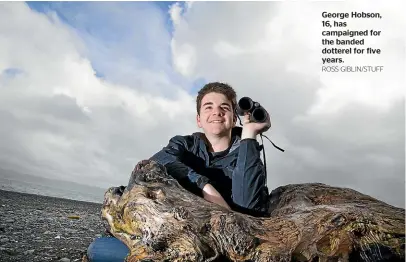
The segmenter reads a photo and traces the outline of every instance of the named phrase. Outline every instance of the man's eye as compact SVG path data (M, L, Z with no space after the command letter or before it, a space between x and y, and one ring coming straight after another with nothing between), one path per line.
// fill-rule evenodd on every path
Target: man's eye
M229 111L231 109L228 107L223 107L223 110Z

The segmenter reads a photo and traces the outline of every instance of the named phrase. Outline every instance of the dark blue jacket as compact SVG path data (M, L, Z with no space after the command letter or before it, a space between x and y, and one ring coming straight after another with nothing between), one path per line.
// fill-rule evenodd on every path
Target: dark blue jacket
M241 140L241 127L233 127L231 146L226 150L222 152L208 152L203 133L196 133L186 136L176 136L169 140L169 144L151 158L166 167L168 174L175 178L183 187L196 194L202 196L202 189L208 182L219 192L232 209L239 212L257 216L261 216L266 215L268 208L268 189L265 183L265 170L260 155L261 148L258 142L254 139L247 139Z

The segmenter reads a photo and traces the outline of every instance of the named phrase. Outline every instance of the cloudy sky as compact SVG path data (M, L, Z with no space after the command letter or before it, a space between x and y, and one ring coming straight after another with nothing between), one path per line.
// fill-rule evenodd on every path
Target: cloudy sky
M266 141L269 189L289 183L320 182L336 186L350 187L397 206L404 206L405 184L405 35L404 5L401 1L334 2L194 2L190 3L162 2L62 2L42 3L0 2L0 123L0 167L34 175L77 182L106 188L127 183L130 173L137 162L149 157L164 146L173 135L189 134L198 130L195 121L195 98L197 90L208 81L222 81L233 85L240 96L252 96L270 111L273 126L266 134L286 151L282 154ZM380 12L383 19L347 19L347 30L381 30L381 37L365 37L365 46L382 49L381 55L361 55L343 56L346 65L360 65L385 66L382 73L321 73L322 11L337 12Z

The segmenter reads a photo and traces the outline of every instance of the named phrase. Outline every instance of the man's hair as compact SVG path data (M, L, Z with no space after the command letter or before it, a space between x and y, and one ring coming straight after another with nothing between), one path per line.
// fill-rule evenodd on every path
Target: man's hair
M200 112L201 102L203 98L206 94L214 92L217 93L223 94L227 99L231 101L232 107L233 112L234 112L236 105L236 93L234 89L229 85L225 83L217 82L212 82L207 84L206 84L198 93L196 101L197 111L197 112L200 116Z

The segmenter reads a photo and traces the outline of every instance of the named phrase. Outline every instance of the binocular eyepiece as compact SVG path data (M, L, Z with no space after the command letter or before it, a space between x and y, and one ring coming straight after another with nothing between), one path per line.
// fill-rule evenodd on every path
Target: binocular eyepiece
M242 97L237 104L236 109L236 113L241 116L242 116L247 112L251 114L250 119L253 122L261 123L265 122L268 116L268 114L266 110L257 102L253 101L250 97Z

